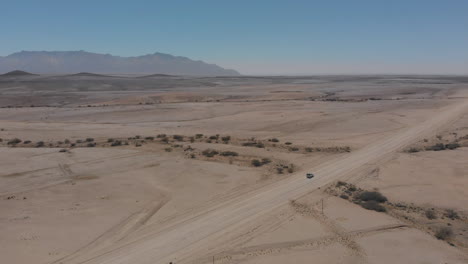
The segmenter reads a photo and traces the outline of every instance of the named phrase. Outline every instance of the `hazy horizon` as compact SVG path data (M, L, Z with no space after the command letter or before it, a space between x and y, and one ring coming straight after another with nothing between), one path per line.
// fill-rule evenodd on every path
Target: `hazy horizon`
M155 2L136 1L132 2L114 1L112 5L84 1L70 9L67 3L60 1L49 1L45 2L27 1L3 3L0 21L3 26L0 56L5 56L22 50L35 51L84 51L126 57L137 56L158 52L199 60L228 69L233 69L245 75L387 74L447 74L468 75L468 37L466 30L468 23L468 2L459 0L441 1L429 0L401 1L336 1L328 2L295 0L287 3L279 1L238 1L232 4L216 1L200 1L193 3L185 1Z

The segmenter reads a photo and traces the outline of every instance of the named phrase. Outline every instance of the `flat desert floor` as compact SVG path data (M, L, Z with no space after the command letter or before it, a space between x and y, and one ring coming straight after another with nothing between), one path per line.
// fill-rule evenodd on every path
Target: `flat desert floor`
M127 263L131 264L180 263L468 263L468 77L454 76L342 76L252 77L102 76L83 73L78 75L44 76L0 76L0 255L3 263ZM306 179L306 173L314 173L313 179Z

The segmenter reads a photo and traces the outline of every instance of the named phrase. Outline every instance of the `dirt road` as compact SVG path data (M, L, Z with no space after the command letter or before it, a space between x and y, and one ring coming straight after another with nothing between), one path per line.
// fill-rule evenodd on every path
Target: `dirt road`
M366 147L352 153L347 156L332 160L319 166L298 172L293 176L263 188L249 195L232 200L202 213L184 218L152 233L148 232L135 236L129 241L123 242L108 250L93 256L84 256L72 263L96 263L103 264L130 263L134 264L159 263L180 263L189 262L194 254L204 250L218 241L223 237L237 230L241 226L278 207L290 201L358 170L368 163L375 162L417 140L433 134L455 120L468 109L468 99L440 109L439 114L424 122L402 130L392 136L380 141L371 143ZM313 171L317 177L309 181L305 178L305 171Z

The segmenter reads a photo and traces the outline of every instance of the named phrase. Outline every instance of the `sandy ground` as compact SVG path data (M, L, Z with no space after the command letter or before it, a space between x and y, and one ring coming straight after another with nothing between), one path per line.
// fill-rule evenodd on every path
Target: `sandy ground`
M438 143L440 134L447 143L468 134L467 80L462 77L371 76L204 78L117 78L43 76L0 79L0 168L0 254L7 263L170 263L254 263L396 263L466 263L468 259L468 228L467 147L454 150L406 152L408 146ZM369 210L323 191L338 180L349 181L366 190L378 189L393 203L404 203L423 208L454 209L462 218L449 222L457 233L446 241L436 239L421 217L409 222L397 211L382 213ZM205 157L201 152L206 149L237 152L237 157ZM257 168L249 162L253 159L267 159L271 162ZM92 138L95 148L74 141ZM313 180L305 180L305 173L312 171L317 175ZM131 143L112 147L110 139ZM243 146L245 142L262 143L262 147ZM167 143L156 136L167 133ZM21 143L7 144L15 138L21 139ZM183 135L183 140L173 139L171 135ZM226 143L220 139L228 135L232 138ZM277 167L288 166L279 174ZM349 147L349 152L334 149ZM41 140L45 146L36 147ZM197 134L204 135L190 141Z

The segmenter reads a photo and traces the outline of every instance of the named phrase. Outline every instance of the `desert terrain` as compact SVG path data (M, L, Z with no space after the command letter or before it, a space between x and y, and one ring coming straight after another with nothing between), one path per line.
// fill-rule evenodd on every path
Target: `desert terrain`
M28 75L20 73L0 76L0 254L4 263L142 263L396 263L468 263L468 76L326 76L270 77L255 76L211 77L104 75L85 73L66 75ZM313 179L306 179L306 173L314 173Z

